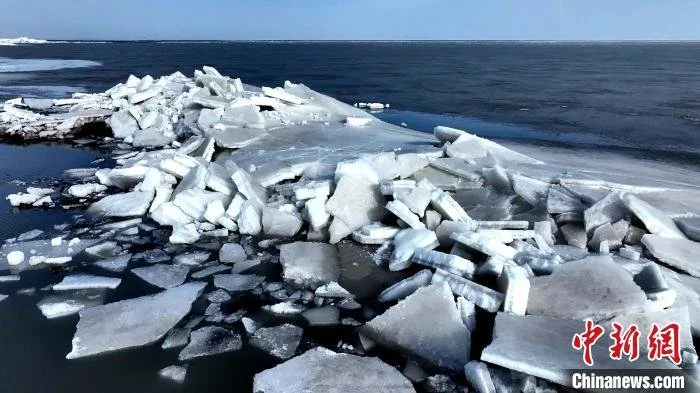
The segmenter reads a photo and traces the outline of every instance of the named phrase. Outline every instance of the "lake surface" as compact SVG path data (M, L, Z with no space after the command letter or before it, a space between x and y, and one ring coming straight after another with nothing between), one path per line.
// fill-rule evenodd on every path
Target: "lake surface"
M362 102L389 102L395 110L452 116L452 123L471 125L473 117L496 125L513 124L526 126L513 135L519 139L550 140L562 143L642 150L655 154L684 154L697 158L700 154L700 75L696 67L700 55L700 43L532 43L498 42L295 43L197 42L123 42L119 43L69 43L11 47L0 47L0 98L12 97L26 92L36 95L61 96L77 89L93 92L102 91L127 78L129 74L158 76L178 70L188 74L205 64L217 67L221 72L254 85L279 86L287 79L304 84L349 103ZM485 136L493 134L482 127L472 130Z
M546 43L186 43L129 42L125 43L68 43L0 48L0 100L17 96L62 97L74 91L100 92L126 79L129 74L158 76L177 71L189 74L206 63L253 85L279 86L288 78L347 102L390 102L392 109L376 114L384 120L430 133L436 124L465 128L487 137L528 144L602 150L602 154L638 156L690 166L700 163L700 72L696 69L700 53L699 43L556 44ZM62 272L45 269L23 273L19 283L0 283L0 293L13 295L0 304L0 391L5 392L167 392L171 391L250 392L253 374L279 363L244 343L242 351L192 361L183 387L161 380L156 374L160 368L176 363L178 350L161 351L160 344L84 359L65 361L78 315L47 321L35 306L44 294L14 295L19 288L40 288L58 281ZM96 151L49 145L15 146L0 145L0 235L2 240L36 228L51 233L54 225L71 221L81 210L65 211L61 208L25 210L12 209L3 197L31 185L50 186L59 180L63 169L88 166L102 154ZM107 302L158 292L125 271L120 287L108 295ZM333 348L339 332L330 337L321 329L305 329L305 347L320 343Z

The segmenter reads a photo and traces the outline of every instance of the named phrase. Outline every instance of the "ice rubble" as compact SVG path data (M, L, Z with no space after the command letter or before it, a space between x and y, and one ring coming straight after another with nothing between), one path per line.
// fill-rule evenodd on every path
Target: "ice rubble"
M252 391L264 393L295 393L310 392L347 393L360 393L369 391L380 392L416 392L411 383L400 372L376 358L370 357L362 357L350 354L334 352L322 347L318 347L273 368L256 374Z
M533 376L568 385L563 369L580 367L580 354L567 349L583 318L645 321L681 318L698 338L700 306L697 260L700 185L686 179L667 178L665 173L640 174L628 170L606 171L566 155L547 163L461 130L437 126L433 136L386 124L362 110L341 103L301 85L286 82L282 88L255 88L206 66L190 77L177 73L159 78L134 76L101 94L76 94L67 99L39 102L17 98L4 103L0 112L0 135L25 138L60 139L79 135L86 125L105 121L114 136L100 141L115 150L116 167L67 171L74 184L58 189L31 188L8 197L11 205L45 205L78 200L100 225L94 237L82 236L77 243L68 229L54 239L40 232L30 232L0 247L0 269L16 271L48 264L66 264L83 252L100 259L94 266L119 274L134 259L157 264L133 269L134 274L165 292L100 306L95 298L86 299L79 290L51 295L38 305L50 317L81 311L70 359L151 343L168 334L162 348L186 346L179 355L182 360L239 349L244 345L234 326L249 310L228 311L229 303L249 294L263 301L259 308L270 318L302 317L313 326L361 326L355 334L363 349L343 341L339 350L365 354L375 343L405 357L407 369L437 369L448 374L421 378L430 389L462 384L451 376L464 373L475 389L517 389L501 376L505 368L528 374L531 387ZM324 391L343 390L414 391L411 383L382 361L316 348L256 376L255 388L265 392L317 389L322 374ZM283 360L294 356L302 334L301 328L281 323L267 327L251 315L243 321L250 335L249 343ZM120 278L89 278L76 273L63 288L114 287ZM490 340L480 359L471 358L472 337ZM146 236L159 244L159 249L131 255L134 246L147 244ZM686 334L686 363L695 363L694 349ZM163 373L179 379L185 368L166 368ZM204 310L190 308L198 297ZM493 314L497 313L494 334L490 335Z

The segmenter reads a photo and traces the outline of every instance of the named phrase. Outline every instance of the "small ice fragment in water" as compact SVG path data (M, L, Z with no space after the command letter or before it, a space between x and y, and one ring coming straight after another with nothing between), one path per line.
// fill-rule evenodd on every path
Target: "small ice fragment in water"
M174 328L169 331L161 345L161 349L166 349L182 347L186 346L189 341L189 338L191 330L187 328Z
M77 313L84 308L94 307L103 304L105 296L105 290L77 290L79 291L55 294L44 297L37 305L44 316L49 319L61 317Z
M247 256L245 251L241 245L236 243L227 243L222 246L219 252L219 258L220 262L225 263L237 263L246 260Z
M88 274L75 274L73 275L65 276L61 282L52 286L53 291L75 290L86 289L115 289L120 283L122 279L110 277L95 276Z
M126 254L100 260L94 263L94 265L106 270L113 272L121 272L126 269L131 258L132 254Z
M21 264L25 259L25 254L21 251L16 250L8 253L6 257L8 262L8 264L12 266Z
M285 360L290 358L294 355L299 344L303 333L303 329L297 326L289 324L285 324L276 327L262 328L256 330L253 336L249 339L249 344L254 347L262 350L280 359Z
M207 326L192 332L190 336L190 343L179 353L178 358L181 361L224 353L238 350L242 348L242 343L240 335L222 327L214 326Z
M155 264L155 265L132 269L131 272L143 280L152 285L165 289L172 288L183 284L189 272L189 268L185 266L175 265Z
M429 285L433 275L431 271L425 268L414 275L399 282L382 291L378 297L378 300L385 303L400 300L410 295L420 288Z
M180 365L172 365L162 369L158 371L158 374L161 378L166 379L178 384L182 384L186 377L187 369L187 365L182 366Z

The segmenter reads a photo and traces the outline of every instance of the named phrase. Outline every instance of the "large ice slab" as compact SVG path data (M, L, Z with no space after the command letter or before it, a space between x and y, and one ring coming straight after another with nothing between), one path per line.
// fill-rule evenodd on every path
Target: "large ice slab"
M322 347L317 347L305 353L275 367L256 374L253 385L253 391L260 393L304 393L313 392L336 393L363 393L367 392L388 393L415 393L413 386L400 372L377 358L360 356L334 352Z
M361 330L362 334L381 344L401 351L413 358L418 358L435 366L442 367L455 371L460 371L469 360L469 354L471 343L471 336L469 331L462 322L452 294L448 286L442 283L438 283L418 290L379 316L367 323Z
M69 359L83 357L133 347L145 345L159 340L183 318L189 313L193 302L201 293L206 284L202 283L189 283L159 293L154 295L125 300L101 306L84 309L80 312L80 318L72 343L72 351L65 357Z
M377 184L373 183L365 178L345 175L339 181L333 195L326 204L326 209L334 218L334 220L341 220L347 229L335 235L330 242L336 242L348 235L353 231L358 229L373 222L378 221L386 214L384 207L385 202Z
M622 197L626 207L642 221L647 229L652 233L667 238L673 238L684 239L686 238L682 231L677 226L671 218L661 211L638 197L630 194L626 194Z
M557 266L551 275L531 278L531 287L527 310L529 314L554 316L582 320L588 318L597 320L610 318L621 314L644 311L646 303L646 296L641 288L637 286L629 272L616 263L608 256L597 256Z
M684 239L677 239L648 234L643 236L642 242L649 252L656 258L662 262L675 267L684 271L695 277L700 277L700 243Z
M332 281L337 282L340 274L340 268L337 248L333 245L321 243L305 242L294 242L296 243L287 244L280 246L280 262L283 267L283 276L284 280L299 286L308 286L314 288Z
M153 198L153 193L138 191L133 191L125 193L110 195L103 198L89 207L88 212L95 215L113 217L125 217L142 216L147 212Z
M665 360L652 362L645 356L640 356L636 362L610 359L609 347L613 342L605 333L596 344L591 347L594 367L584 365L582 352L574 350L571 346L572 337L585 331L585 323L581 321L544 316L516 316L500 312L496 319L492 342L482 353L480 360L567 386L571 386L572 381L568 370L585 369L593 372L598 369L674 369L675 367Z

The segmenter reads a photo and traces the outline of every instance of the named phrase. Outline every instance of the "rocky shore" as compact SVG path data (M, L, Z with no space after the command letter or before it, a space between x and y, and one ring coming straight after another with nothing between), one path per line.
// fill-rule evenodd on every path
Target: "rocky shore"
M61 266L71 268L37 306L48 319L80 313L68 360L160 342L164 349L182 347L175 365L161 370L160 376L182 384L189 360L252 346L279 360L279 365L254 376L255 392L425 391L530 392L560 391L571 385L570 369L671 369L686 375L689 384L698 378L697 353L692 339L700 337L700 182L690 176L611 164L601 167L585 157L526 155L463 130L436 126L433 136L383 122L359 107L380 108L378 104L350 106L291 81L278 88L250 86L206 66L191 77L178 73L158 78L133 76L101 94L77 93L65 100L15 99L4 102L0 114L0 135L24 141L63 140L109 148L113 159L101 168L77 168L66 172L67 185L60 188L33 188L6 197L16 207L61 206L67 209L86 208L83 218L47 234L37 229L6 241L0 250L0 280L19 280L22 270ZM653 325L679 324L681 361L651 360L644 345L638 361L613 360L608 353L612 338L606 334L593 349L594 366L584 365L582 352L572 348L572 337L585 331L589 319L612 331L613 324L637 324L644 339ZM300 349L308 326L344 326L353 332L338 338L337 347ZM104 304L105 294L116 289L129 273L161 290L151 295ZM228 305L243 297L257 299L248 306L230 312ZM102 269L100 276L81 271L87 264ZM135 261L146 261L146 266L131 268ZM255 319L260 311L270 318Z

